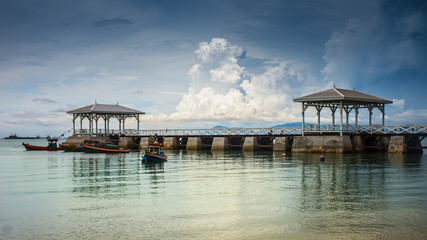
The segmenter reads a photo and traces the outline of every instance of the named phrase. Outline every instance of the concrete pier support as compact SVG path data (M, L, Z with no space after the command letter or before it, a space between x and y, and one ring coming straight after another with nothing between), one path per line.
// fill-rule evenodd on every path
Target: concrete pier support
M364 144L364 142L362 136L356 135L357 136L353 136L351 139L352 144L353 152L361 152L365 151Z
M391 153L421 153L423 152L422 145L421 145L419 137L415 136L392 136L389 143L388 152Z
M344 153L353 151L350 136L346 135L342 136L300 136L294 137L292 148L292 152L300 152L323 153Z
M292 147L292 142L290 137L276 137L274 141L273 151L279 151L286 152L291 151Z
M154 143L154 139L150 137L143 137L140 139L139 150L143 150L147 149L149 144L153 144Z
M220 151L229 150L229 141L228 137L215 137L213 140L211 148L212 151Z
M245 137L245 138L242 149L244 151L253 151L257 149L258 147L258 142L256 137Z
M202 149L203 146L202 139L201 137L189 137L187 142L186 149L189 150L198 150Z
M139 147L138 146L135 142L134 138L132 137L120 137L120 141L118 145L120 149L121 148L125 148L132 149Z
M177 149L179 145L178 137L166 137L164 140L163 145L165 149Z

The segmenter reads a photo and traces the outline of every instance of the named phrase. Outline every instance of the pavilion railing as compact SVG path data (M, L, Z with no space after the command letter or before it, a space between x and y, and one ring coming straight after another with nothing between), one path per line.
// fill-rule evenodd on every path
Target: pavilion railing
M288 128L237 128L215 129L167 129L145 130L128 129L122 130L111 130L98 129L98 131L91 133L89 129L76 129L74 135L89 136L103 136L111 134L122 134L128 136L145 136L156 135L165 136L217 136L240 135L246 136L269 135L287 135L289 136L302 135L302 127L290 127ZM392 135L407 134L427 134L427 125L412 125L390 126L373 125L369 126L343 125L342 133L359 134L388 134ZM317 133L340 132L341 130L340 125L326 125L306 124L304 127L304 133Z

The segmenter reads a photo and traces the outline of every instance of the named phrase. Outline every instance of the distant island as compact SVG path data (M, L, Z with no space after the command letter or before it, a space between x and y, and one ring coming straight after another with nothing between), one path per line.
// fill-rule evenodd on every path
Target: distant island
M40 136L32 137L19 137L15 134L12 134L8 137L3 138L6 139L41 139L41 138Z

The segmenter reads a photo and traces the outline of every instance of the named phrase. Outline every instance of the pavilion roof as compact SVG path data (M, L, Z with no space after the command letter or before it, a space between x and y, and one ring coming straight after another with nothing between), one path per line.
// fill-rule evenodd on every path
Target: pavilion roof
M116 104L102 104L94 103L96 104L86 106L84 107L68 111L67 113L71 114L78 113L82 114L83 113L87 113L106 114L117 114L121 115L134 114L145 114L145 112L140 111L129 108Z
M318 102L341 101L360 102L367 103L380 103L389 104L393 103L393 101L382 98L364 93L354 90L340 89L333 87L333 88L323 91L311 94L297 98L293 99L294 102Z

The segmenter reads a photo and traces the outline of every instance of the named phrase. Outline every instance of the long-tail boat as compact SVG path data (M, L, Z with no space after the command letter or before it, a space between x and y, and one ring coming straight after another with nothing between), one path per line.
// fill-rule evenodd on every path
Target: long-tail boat
M26 149L26 150L30 151L37 150L41 150L54 151L63 150L63 148L62 147L58 147L57 143L58 141L58 139L54 138L49 138L48 140L47 138L48 144L48 146L41 146L31 145L27 143L22 143Z
M99 142L100 141L89 140L85 140L83 143L76 146L74 145L62 144L61 146L65 152L84 152L84 150L83 145L98 146Z
M121 148L120 149L118 145L120 141L120 140L119 136L118 138L110 139L106 140L106 147L99 147L86 144L83 145L84 152L89 153L129 153L130 151L129 149Z
M148 150L147 148L142 155L142 160L146 163L160 163L166 161L167 161L167 156L163 151L163 145L160 143L153 143L155 144L151 144L148 146Z

